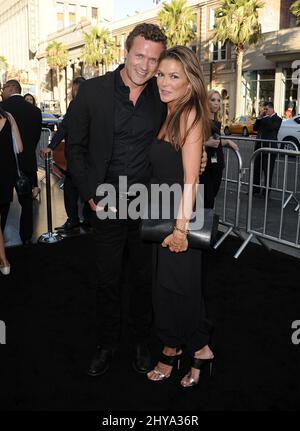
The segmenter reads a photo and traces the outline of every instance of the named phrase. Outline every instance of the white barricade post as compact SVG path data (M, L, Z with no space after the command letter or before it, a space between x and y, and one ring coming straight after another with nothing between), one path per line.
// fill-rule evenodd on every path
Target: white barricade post
M64 238L56 232L53 232L52 221L52 216L51 193L51 178L50 176L51 172L51 168L53 160L53 155L52 151L45 154L45 167L46 187L46 191L47 213L47 218L48 232L43 234L39 237L38 242L43 243L49 243L47 244L56 243Z
M298 175L298 166L300 158L300 151L286 150L271 148L260 148L252 155L250 164L249 193L248 199L247 222L246 233L249 235L233 257L238 258L249 242L254 238L266 245L264 240L270 240L300 250L299 237L300 218L299 203L297 196L297 190L289 190L288 178L292 179L291 183L296 184L297 189L297 178L292 178ZM255 161L263 154L267 159L267 172L266 185L262 187L264 191L263 200L263 206L257 204L260 200L256 203L253 195L254 187L254 171ZM272 156L275 157L283 158L282 165L283 169L282 176L282 187L270 187L270 161ZM280 194L280 199L270 199L270 193L274 191ZM293 206L291 200L293 198L297 205ZM288 159L293 159L295 163L290 163ZM289 221L285 223L288 218Z

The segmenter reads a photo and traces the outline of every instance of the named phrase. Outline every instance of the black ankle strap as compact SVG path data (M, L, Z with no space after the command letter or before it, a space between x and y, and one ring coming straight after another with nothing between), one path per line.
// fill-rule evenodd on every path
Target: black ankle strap
M197 358L193 358L192 361L191 367L195 368L199 370L202 370L204 366L208 365L211 361L212 363L213 358L205 359Z
M164 363L162 364L173 366L177 365L178 359L180 359L181 355L182 354L179 354L172 356L165 355L164 353L161 353L159 360L159 362Z

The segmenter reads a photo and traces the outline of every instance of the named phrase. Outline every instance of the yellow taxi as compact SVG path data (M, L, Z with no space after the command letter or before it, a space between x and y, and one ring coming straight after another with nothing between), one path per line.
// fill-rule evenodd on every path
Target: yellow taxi
M251 134L256 134L256 133L253 129L254 121L255 123L255 118L246 116L242 116L237 119L234 120L227 125L226 125L224 129L224 133L225 135L236 134L240 134L243 136L248 136Z

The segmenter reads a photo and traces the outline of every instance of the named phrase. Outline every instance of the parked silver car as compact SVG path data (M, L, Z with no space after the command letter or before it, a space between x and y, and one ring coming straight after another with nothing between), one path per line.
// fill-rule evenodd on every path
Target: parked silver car
M290 141L296 144L298 148L299 152L300 150L300 115L298 115L294 117L286 120L283 120L280 128L278 134L278 140L285 141Z

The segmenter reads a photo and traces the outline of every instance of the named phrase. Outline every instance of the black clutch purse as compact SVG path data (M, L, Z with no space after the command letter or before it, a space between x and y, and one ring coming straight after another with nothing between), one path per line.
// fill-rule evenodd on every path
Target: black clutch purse
M17 146L15 138L15 136L12 129L11 130L12 142L13 146L16 164L17 172L17 178L15 182L14 186L19 196L27 196L31 195L32 191L32 185L30 179L21 171L18 158L17 150Z
M30 181L29 178L20 171L18 171L18 177L15 183L15 188L17 192L18 195L21 196L31 195L32 191L32 186Z
M214 244L215 244L218 230L219 218L212 209L204 209L204 222L201 229L195 228L193 231L193 220L191 220L187 236L189 247L199 249L211 249ZM175 225L175 219L156 219L146 218L148 219L143 219L140 225L140 235L143 240L158 243L162 243L166 236L172 233Z

